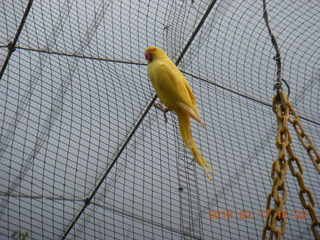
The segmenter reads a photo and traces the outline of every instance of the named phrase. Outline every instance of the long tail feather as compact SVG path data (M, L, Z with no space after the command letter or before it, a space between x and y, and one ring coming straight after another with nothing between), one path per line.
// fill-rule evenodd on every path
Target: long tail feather
M177 104L181 110L182 111L185 113L188 113L188 116L190 116L194 119L203 127L205 126L204 122L201 119L199 115L199 111L197 107L195 105L194 108L192 108L185 104L181 102L180 102L178 103Z
M213 169L203 157L200 152L193 139L190 127L190 118L186 113L180 112L181 113L177 113L178 117L180 132L184 143L186 147L188 147L193 156L197 162L203 169L208 178L212 181L212 177L210 176L209 171L210 171L214 174L216 173Z

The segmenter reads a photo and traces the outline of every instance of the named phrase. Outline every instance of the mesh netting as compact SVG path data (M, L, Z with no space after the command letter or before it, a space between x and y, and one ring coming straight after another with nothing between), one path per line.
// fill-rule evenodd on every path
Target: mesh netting
M259 239L266 221L266 199L272 188L271 166L278 153L275 143L277 121L271 106L274 93L273 85L276 77L275 52L263 18L263 1L201 1L197 0L155 1L109 1L105 0L27 1L12 0L0 2L0 121L1 131L0 154L0 239L29 239ZM281 51L283 76L290 85L290 100L301 117L302 124L319 149L320 145L319 103L320 99L320 6L318 1L276 1L268 1L269 21ZM144 48L154 45L163 48L185 74L196 96L205 128L192 121L192 131L196 142L205 158L217 172L212 183L206 177L182 143L175 113L168 113L168 123L164 122L162 112L153 107L154 91L147 76ZM313 239L308 212L301 205L298 194L299 186L295 178L288 172L287 177L288 192L286 206L288 217L284 239ZM291 128L293 146L303 165L305 182L316 200L315 210L320 217L320 177Z

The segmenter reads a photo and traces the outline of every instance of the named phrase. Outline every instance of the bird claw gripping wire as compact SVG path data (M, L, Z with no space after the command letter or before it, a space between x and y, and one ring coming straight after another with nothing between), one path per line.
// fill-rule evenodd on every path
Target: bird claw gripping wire
M168 119L166 113L169 111L171 111L167 108L163 107L160 103L158 103L154 104L155 107L163 112L164 114L165 123L167 123Z

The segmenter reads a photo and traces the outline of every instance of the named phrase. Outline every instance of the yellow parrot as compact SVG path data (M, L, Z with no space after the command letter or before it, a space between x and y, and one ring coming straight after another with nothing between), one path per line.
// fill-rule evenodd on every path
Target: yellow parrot
M148 75L155 90L157 95L162 103L168 108L164 109L159 103L156 107L163 111L165 115L167 111L173 111L177 114L181 136L185 145L190 151L197 162L203 169L208 178L212 181L212 178L209 174L208 168L212 173L216 173L203 157L196 145L192 136L190 126L190 116L204 127L204 124L199 115L199 111L196 105L196 100L192 91L185 77L163 50L154 46L152 47L148 47L145 51L145 57L148 63ZM166 114L165 119L166 121Z

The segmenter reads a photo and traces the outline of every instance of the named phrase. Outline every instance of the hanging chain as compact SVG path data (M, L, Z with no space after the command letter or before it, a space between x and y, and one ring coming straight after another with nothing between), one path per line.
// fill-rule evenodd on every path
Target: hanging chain
M300 142L307 151L308 154L319 174L320 172L320 156L311 139L308 135L304 130L300 121L299 115L296 112L293 108L289 101L288 102L288 106L290 110L291 113L293 114L294 118L290 117L289 120L290 122L293 126L298 137Z
M267 231L270 231L270 235L269 239L273 239L273 236L276 235L276 239L280 240L285 231L286 220L281 216L286 200L287 191L285 187L286 173L289 165L292 175L296 177L300 188L299 195L300 201L304 208L308 210L312 220L311 227L313 233L316 240L320 240L319 234L316 229L320 227L320 223L318 220L314 209L315 201L310 190L306 186L302 177L303 169L300 161L293 151L291 144L291 138L288 127L288 122L290 122L293 126L300 142L306 150L315 167L320 174L320 157L311 139L306 133L301 125L300 118L291 105L286 94L282 90L282 80L288 88L288 96L290 93L290 89L288 83L282 79L281 59L280 50L275 37L272 33L268 18L268 16L266 0L263 0L263 15L276 55L274 59L277 63L277 75L275 87L277 89L277 93L273 99L273 110L276 114L278 121L278 127L276 139L276 145L278 149L278 155L272 166L272 171L271 176L273 180L272 192L267 196L267 209L269 214L267 216L266 224L263 230L262 239L266 239ZM299 171L295 171L294 166L295 162ZM271 209L271 200L273 199L274 205ZM309 199L307 204L305 196ZM278 196L280 192L282 196ZM286 153L288 157L286 159ZM290 116L291 113L293 117Z
M310 190L306 186L302 177L303 171L300 160L294 154L290 146L290 150L293 156L290 159L289 165L292 175L296 177L300 187L299 196L302 205L309 213L312 221L311 225L311 229L316 240L320 240L320 236L317 230L317 226L320 230L320 222L317 217L314 207L315 205L315 201ZM300 142L306 150L315 167L320 174L320 167L319 165L320 161L320 157L311 139L308 135L304 130L300 121L299 116L293 108L287 97L284 93L284 95L287 99L287 105L291 113L293 114L294 118L290 117L289 121L293 126ZM293 162L296 162L298 167L298 172L296 172L293 166ZM307 202L304 193L308 199ZM307 144L305 141L306 138Z
M291 139L288 127L289 110L282 102L280 95L276 95L273 100L273 109L276 114L278 121L278 127L276 139L276 145L279 150L278 155L272 166L271 176L273 180L272 192L268 195L267 200L267 209L268 214L265 227L264 226L263 232L262 239L266 239L267 231L270 231L270 235L269 239L273 239L273 236L276 235L276 239L280 240L283 233L284 235L286 220L280 216L283 211L286 200L287 192L285 187L286 175L288 168L289 160L286 156L286 150L291 143ZM273 208L271 208L271 201L273 198L274 204ZM279 222L280 228L276 227Z
M300 161L293 151L291 144L291 138L288 127L288 121L292 124L302 145L306 148L311 159L317 168L319 165L319 155L314 146L309 136L304 132L298 115L291 105L285 92L279 89L277 94L273 100L273 110L276 114L278 121L278 127L276 141L276 145L279 150L278 155L272 166L271 176L273 180L272 192L267 196L267 209L269 214L267 217L266 224L263 230L262 239L266 239L267 231L270 231L269 239L273 239L274 234L277 240L281 239L282 235L284 234L286 221L281 215L286 201L286 196L287 192L285 187L286 173L289 165L292 175L296 177L300 188L299 197L302 205L309 213L312 221L311 226L312 231L316 240L320 239L319 234L316 228L320 227L320 223L318 220L314 209L315 201L310 190L306 186L302 177L303 169ZM270 208L272 198L274 201L274 207ZM298 171L295 170L294 163L297 165ZM304 194L307 194L308 202L305 197ZM307 138L308 144L303 141ZM293 113L294 119L289 115ZM281 198L278 194L282 192ZM312 153L314 153L317 159L316 159ZM288 158L285 157L287 152ZM278 224L280 228L277 227Z

